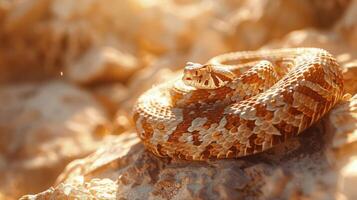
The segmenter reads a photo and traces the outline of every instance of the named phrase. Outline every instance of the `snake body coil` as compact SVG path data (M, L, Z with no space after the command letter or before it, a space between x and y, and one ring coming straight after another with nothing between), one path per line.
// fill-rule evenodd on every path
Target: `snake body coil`
M223 54L213 58L204 65L189 63L185 68L183 77L154 87L143 94L136 103L134 109L134 118L138 134L148 150L160 157L170 157L191 160L205 160L211 158L235 158L261 152L283 142L289 138L297 135L317 121L337 103L343 97L343 84L340 66L332 56L325 50L314 48L297 48L293 49L285 49L237 52Z

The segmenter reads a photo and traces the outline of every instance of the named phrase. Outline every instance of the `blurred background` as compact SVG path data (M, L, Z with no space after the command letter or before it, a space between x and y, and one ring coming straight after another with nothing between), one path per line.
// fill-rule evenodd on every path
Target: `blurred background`
M153 85L169 79L180 71L187 61L203 63L213 56L223 53L233 51L291 47L321 47L333 53L344 68L346 91L355 94L357 90L357 53L357 0L104 0L0 0L0 199L15 199L25 194L41 192L53 185L56 179L70 161L86 156L95 150L105 141L117 135L134 132L130 114L132 106L138 96Z

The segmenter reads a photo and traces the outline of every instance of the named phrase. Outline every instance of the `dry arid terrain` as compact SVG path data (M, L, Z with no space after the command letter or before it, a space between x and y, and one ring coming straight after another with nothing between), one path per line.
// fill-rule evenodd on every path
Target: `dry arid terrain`
M357 199L357 52L357 0L124 0L0 0L0 199L190 199L247 199L340 200ZM232 51L284 48L289 47L317 47L325 49L334 55L343 69L345 91L348 95L317 123L305 131L301 135L263 153L238 159L213 160L198 162L159 158L147 151L137 136L132 117L133 105L140 94L157 84L171 79L181 73L186 61L204 63L213 56Z

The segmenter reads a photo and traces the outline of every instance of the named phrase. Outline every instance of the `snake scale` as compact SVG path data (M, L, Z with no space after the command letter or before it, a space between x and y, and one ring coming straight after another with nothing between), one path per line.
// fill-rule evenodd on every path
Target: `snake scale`
M333 56L325 50L316 48L288 48L284 49L232 52L211 58L206 64L187 63L181 76L165 83L153 87L140 96L134 107L134 119L138 135L148 150L158 156L189 160L205 160L213 158L236 158L261 152L273 147L300 133L317 121L335 105L343 97L343 82L341 68Z

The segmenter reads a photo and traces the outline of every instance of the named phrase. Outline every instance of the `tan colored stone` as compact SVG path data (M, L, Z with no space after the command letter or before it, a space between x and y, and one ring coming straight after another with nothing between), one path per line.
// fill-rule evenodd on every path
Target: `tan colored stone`
M314 17L318 23L318 27L324 28L324 29L332 27L336 21L340 19L345 12L350 6L350 2L354 0L333 0L329 1L321 0L310 0L308 1L307 1L314 10Z
M49 4L50 0L29 0L25 1L18 1L18 3L13 4L12 9L12 10L6 17L4 21L4 29L8 32L12 32L10 33L16 34L16 32L20 32L32 27L48 12L49 8Z
M85 55L72 65L68 66L66 71L69 78L73 81L77 83L84 84L92 84L99 81L119 81L123 82L129 79L132 74L138 69L139 65L138 60L134 56L119 51L119 50L109 47L105 47L101 48L97 48L89 50Z
M344 64L344 71L343 75L344 81L344 88L347 93L349 93L353 95L357 93L357 59L355 60L350 62L346 62L346 64Z
M256 49L270 40L279 38L291 31L303 28L303 27L316 25L317 23L314 18L314 11L310 4L304 1L284 0L263 0L265 1L257 0L247 1L240 7L236 11L233 17L230 17L228 23L230 28L229 33L231 33L231 44L234 44L234 47L239 50L243 50Z
M339 186L340 191L339 192L340 196L341 196L345 199L356 199L357 197L356 191L357 177L357 158L356 154L350 158L349 159L347 163L343 166L341 170L341 174Z
M172 78L175 78L180 74L174 71L176 69L182 70L184 68L186 61L181 55L170 54L160 57L159 59L155 59L151 61L149 66L137 72L128 82L129 98L123 103L123 107L127 112L131 112L132 106L138 97L145 91L153 86L161 83L168 80L172 80Z
M122 110L118 110L116 114L115 114L112 131L112 134L119 134L130 131L135 131L133 122L132 121L132 115L127 112Z
M262 47L267 49L272 48L283 48L306 47L316 47L325 49L335 55L342 55L346 53L351 53L351 48L346 44L345 44L343 39L339 35L334 32L328 31L322 31L314 29L303 29L301 30L293 31L288 34L284 37L282 39L274 41ZM344 57L343 61L347 61ZM350 60L350 58L347 59Z
M70 183L61 184L55 189L51 188L37 195L29 195L19 198L23 200L29 199L27 200L36 199L46 199L49 197L52 199L98 199L115 200L117 191L117 184L113 181L109 179L93 179L88 182L84 182L83 178L78 177L76 180Z
M338 32L345 38L347 42L355 48L357 48L357 2L356 0L352 0L349 7L348 8L345 12L343 17L337 23L335 29Z
M339 1L333 1L317 7L319 0L314 0L311 4L305 1L293 0L284 1L280 0L248 1L233 1L229 0L217 1L169 1L109 0L105 3L98 0L85 1L55 0L28 0L26 1L2 1L0 15L5 19L3 24L9 34L0 34L0 67L4 68L0 73L0 81L36 80L51 77L59 77L64 67L72 66L79 62L77 58L83 58L88 49L111 45L114 48L136 57L142 53L150 53L159 57L167 53L185 54L190 59L203 62L211 56L225 51L240 49L244 50L256 48L268 41L282 36L290 31L306 26L318 25L314 17L326 18L324 13L328 12L332 22L336 18L334 13L341 13L346 4ZM27 76L21 75L21 71L26 70L31 67L31 72ZM124 43L125 48L120 48Z
M333 136L332 146L337 152L338 157L349 157L357 154L357 95L354 95L352 98L344 102L342 102L331 111L328 117L328 121L325 124L326 130L329 134ZM341 162L344 159L340 158Z
M191 62L197 62L204 63L208 61L211 58L217 55L224 53L229 52L229 48L225 41L224 42L224 38L220 32L212 30L207 30L201 37L197 38L197 39L191 49L188 60Z
M138 29L135 35L139 45L140 49L152 52L156 54L161 54L174 51L185 51L191 47L192 43L202 35L205 31L211 28L207 25L214 20L214 12L215 6L219 2L199 2L186 5L179 5L171 1L160 2L158 1L152 1L149 3L141 5L146 9L137 14L140 20Z
M131 24L129 23L117 23L122 12L117 12L115 8L121 8L121 4L125 5L124 1L118 1L112 0L104 5L99 0L87 1L67 1L45 0L28 0L24 1L13 1L7 6L3 15L4 21L0 20L1 26L6 28L0 34L0 82L28 81L48 79L50 77L60 77L63 67L74 63L87 52L87 50L96 46L107 46L108 44L132 53L133 42L130 43L119 40L118 35L119 30L118 26L122 24ZM27 71L26 76L21 71ZM2 1L0 4L6 4ZM124 63L127 63L128 57Z
M55 179L68 162L92 152L99 145L101 138L96 136L94 132L97 126L107 123L107 118L105 113L102 108L89 93L65 83L59 82L48 82L40 85L34 84L7 86L0 87L1 102L0 115L0 174L1 178L0 183L1 193L5 194L8 198L15 198L26 193L32 193L40 191L52 185Z
M83 192L83 198L100 198L95 194L100 192L102 188L116 193L116 199L199 199L243 199L247 198L258 199L290 199L295 198L302 199L327 199L335 194L336 174L333 168L328 162L325 152L325 145L322 139L323 133L317 126L306 131L302 136L261 154L249 158L221 160L213 160L205 162L196 162L162 159L158 158L147 151L134 134L123 134L114 138L93 154L84 159L75 161L68 165L57 181L57 186L34 196L22 197L26 199L57 198L66 191L63 185L68 185L69 190L74 192L67 192L67 199L77 195L76 188L82 191L83 185L91 185L95 182L101 182L105 186L91 189L92 193ZM81 180L79 185L77 180Z
M130 97L128 88L123 84L121 83L109 83L107 84L103 84L96 86L94 86L91 90L93 94L98 100L102 105L104 105L110 116L114 116L119 109L120 111L122 103L125 101Z

